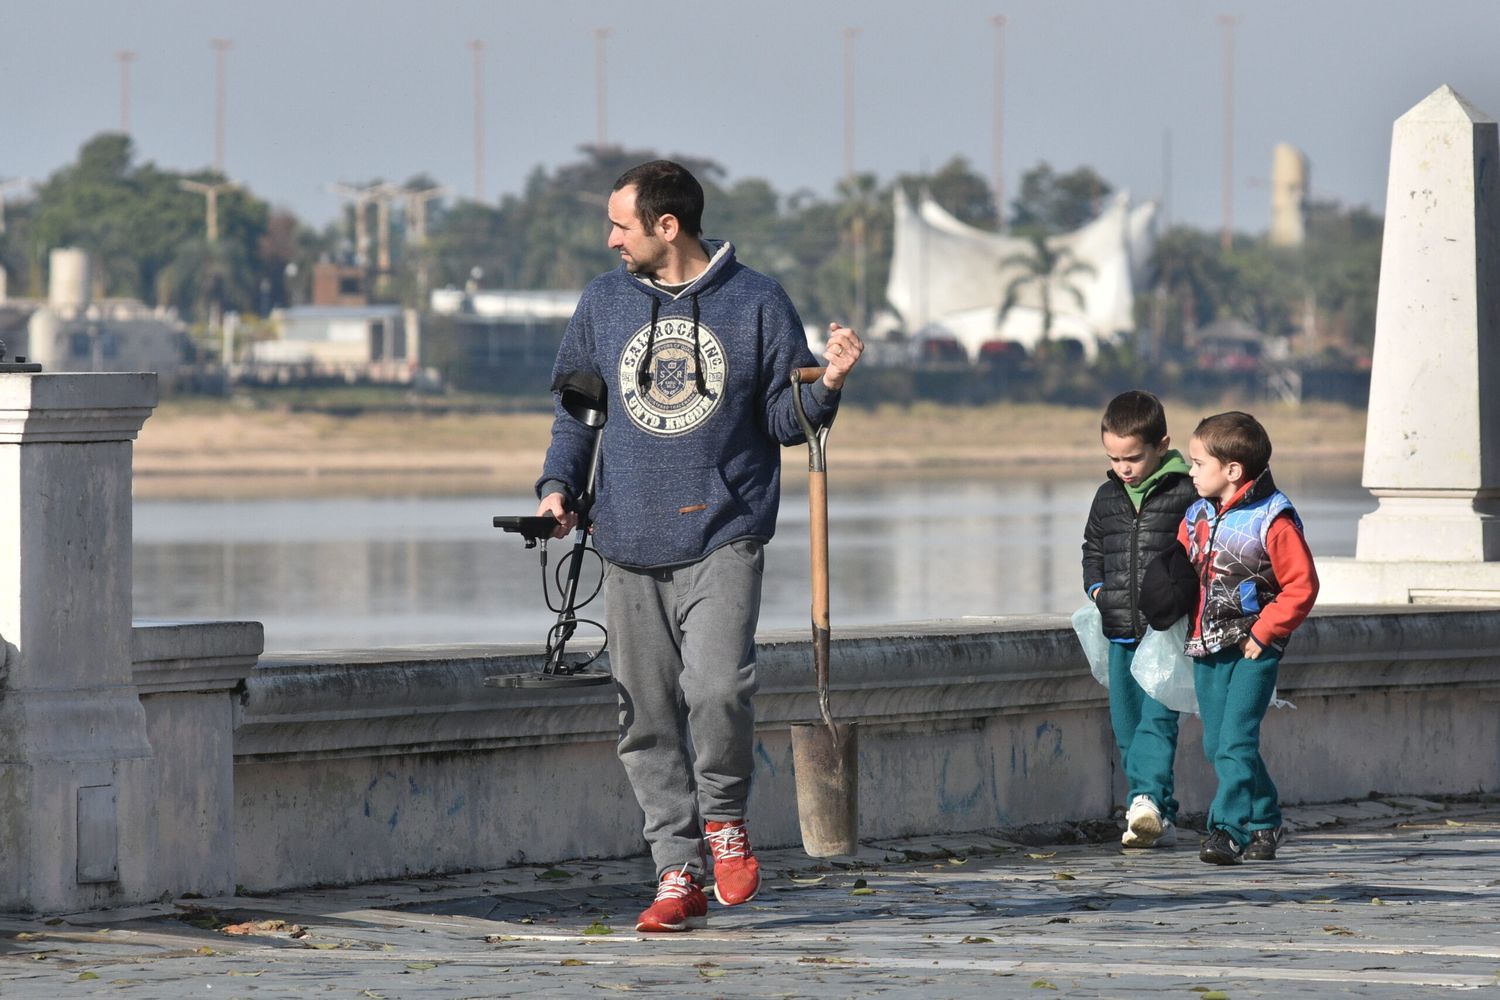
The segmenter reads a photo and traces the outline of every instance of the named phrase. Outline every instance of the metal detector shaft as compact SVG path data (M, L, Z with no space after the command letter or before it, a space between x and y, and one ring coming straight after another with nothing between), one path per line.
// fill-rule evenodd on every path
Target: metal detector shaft
M602 378L586 369L558 373L551 384L561 410L592 434L585 485L572 504L577 518L574 543L568 558L566 580L560 588L561 596L557 619L546 637L546 661L541 670L533 674L504 674L484 679L487 687L543 687L599 684L610 680L609 674L588 668L603 652L603 648L575 663L565 661L566 646L582 623L600 628L607 647L608 635L601 624L577 616L579 585L584 557L590 546L591 515L603 444L603 430L607 421L608 389ZM494 526L524 534L528 549L550 537L557 528L557 519L549 514L530 517L495 517ZM551 609L546 570L546 548L541 553L544 598ZM582 602L586 605L598 594L597 590Z
M576 599L583 562L592 524L591 511L602 443L602 431L596 431L592 445L585 489L577 504L577 524L574 535L574 544L571 550L559 617L555 627L556 639L543 670L546 674L561 669L566 645L577 629Z

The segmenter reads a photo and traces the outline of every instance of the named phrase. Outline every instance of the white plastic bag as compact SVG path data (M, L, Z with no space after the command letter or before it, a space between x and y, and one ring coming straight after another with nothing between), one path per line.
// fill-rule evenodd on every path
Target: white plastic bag
M1168 708L1176 711L1197 714L1198 708L1194 680L1193 660L1184 652L1187 630L1187 616L1183 616L1167 630L1161 631L1149 628L1139 644L1131 664L1131 675L1147 694Z
M1078 637L1092 674L1099 683L1108 688L1109 682L1109 641L1103 631L1101 615L1096 605L1092 601L1076 611L1072 616L1072 625Z

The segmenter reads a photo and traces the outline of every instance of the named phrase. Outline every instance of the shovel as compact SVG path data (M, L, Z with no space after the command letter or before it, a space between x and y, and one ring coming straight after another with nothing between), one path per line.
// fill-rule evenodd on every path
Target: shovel
M804 850L812 857L848 856L858 852L857 728L854 723L836 724L829 706L829 669L830 647L828 535L825 449L829 427L814 428L805 413L799 386L822 378L823 368L800 368L791 373L794 408L809 446L809 496L812 594L812 634L816 682L821 722L792 724L791 737L799 819Z

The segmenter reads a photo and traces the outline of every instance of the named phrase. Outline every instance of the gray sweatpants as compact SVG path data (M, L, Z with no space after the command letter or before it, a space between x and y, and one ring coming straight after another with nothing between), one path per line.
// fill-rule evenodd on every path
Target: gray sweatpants
M619 756L645 816L644 832L658 872L685 867L702 881L704 869L702 822L744 819L753 765L755 669L754 635L759 611L764 560L761 543L743 540L721 547L696 563L664 569L636 569L608 564L604 583L611 663L619 701Z

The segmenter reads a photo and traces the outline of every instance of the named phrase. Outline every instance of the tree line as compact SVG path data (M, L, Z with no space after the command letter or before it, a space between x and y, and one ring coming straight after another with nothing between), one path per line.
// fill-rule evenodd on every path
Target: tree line
M139 160L128 136L106 132L84 144L75 162L58 169L27 197L6 204L0 252L12 295L45 296L48 250L73 245L91 252L98 292L176 308L199 323L217 306L252 315L309 300L312 265L319 260L350 260L354 255L352 213L318 230L242 186L222 186L217 195L217 240L207 239L204 194L181 183L223 185L228 180L209 171L179 173ZM1217 234L1179 225L1161 232L1149 267L1151 291L1138 300L1138 325L1159 349L1189 347L1197 330L1221 317L1237 316L1271 336L1297 336L1304 347L1355 356L1368 353L1373 333L1382 219L1365 210L1323 200L1307 206L1307 241L1299 248L1275 248L1259 237L1241 234L1224 250ZM778 278L809 321L852 321L881 309L891 255L893 190L927 191L957 219L993 231L1002 221L987 181L958 156L934 172L886 179L865 173L841 182L832 197L803 190L780 192L762 178L731 179L725 167L707 159L677 156L703 181L707 193L706 232L731 239L743 261ZM408 231L398 210L390 232L394 269L371 283L375 299L418 305L428 288L476 283L485 288L576 289L618 261L605 246L604 200L615 178L630 166L659 155L652 150L587 146L571 163L533 169L522 190L493 204L464 200L430 206L424 240ZM1038 241L1088 222L1114 188L1087 165L1062 172L1042 162L1025 173L1004 218L1010 232ZM397 188L419 192L436 184L422 175ZM997 311L1007 292L996 283Z

